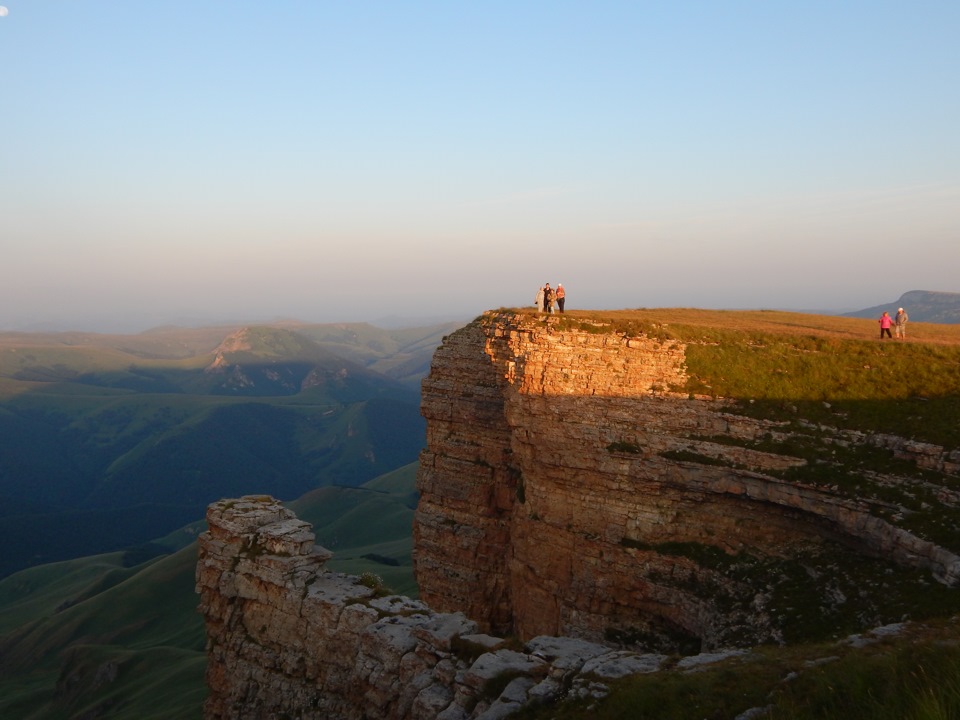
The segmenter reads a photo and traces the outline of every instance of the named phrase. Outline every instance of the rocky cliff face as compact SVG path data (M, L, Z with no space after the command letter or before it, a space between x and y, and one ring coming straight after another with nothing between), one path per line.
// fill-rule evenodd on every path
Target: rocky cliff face
M420 691L433 684L431 680L442 657L449 656L451 638L470 634L476 627L461 615L437 616L415 601L400 597L380 598L375 584L360 578L326 571L323 566L332 554L315 544L311 528L272 498L262 495L211 504L207 514L208 530L200 537L197 585L208 636L207 684L210 690L203 717L237 720L269 717L366 718L432 717L430 704L450 705L454 688L448 683L442 686L439 699Z
M461 610L487 631L520 636L563 635L673 651L782 640L791 623L806 622L804 614L823 616L859 613L863 622L881 621L885 575L918 570L946 585L960 581L960 561L955 554L896 525L883 507L837 492L832 485L785 481L782 470L807 463L806 459L752 449L762 440L785 440L783 425L732 414L728 401L673 392L685 382L685 348L677 342L620 335L602 327L543 321L528 315L490 313L444 340L423 385L422 412L427 420L427 449L421 454L418 484L420 499L415 522L415 568L422 599L437 610ZM903 440L816 428L820 442L890 447L898 455L956 476L960 455Z
M522 646L482 633L461 613L437 614L417 600L384 594L371 579L330 572L323 567L331 553L315 545L310 527L268 496L249 496L212 504L207 512L208 530L200 536L197 585L207 629L209 695L203 711L206 720L259 720L263 718L314 718L325 720L493 720L507 716L530 702L551 700L562 696L591 697L604 692L604 681L629 674L655 672L667 663L666 656L657 653L633 654L573 638L537 637ZM687 658L688 667L721 660L737 653Z
M763 421L735 413L734 402L677 391L686 381L687 348L679 342L620 333L602 323L491 312L443 340L421 391L428 438L418 472L419 503L414 524L415 566L421 599L384 596L375 581L326 571L327 550L315 546L311 528L271 498L250 497L213 504L201 542L196 581L208 633L208 719L279 717L490 719L504 717L527 702L594 693L598 679L659 670L682 653L690 663L727 656L716 649L792 640L798 634L838 635L900 619L918 609L917 595L955 609L954 587L960 582L960 559L936 538L956 539L960 451L900 438L799 423ZM820 481L799 481L791 473L811 460L782 450L814 444L854 458L882 454L899 472L834 463Z

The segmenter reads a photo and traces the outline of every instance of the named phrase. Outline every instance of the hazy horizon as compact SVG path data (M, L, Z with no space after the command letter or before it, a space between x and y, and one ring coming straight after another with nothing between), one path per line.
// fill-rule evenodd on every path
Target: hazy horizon
M295 318L307 322L375 321L385 318L468 318L495 307L530 305L541 283L565 284L570 308L677 307L858 310L915 290L960 292L960 183L958 2L726 3L527 2L293 3L66 3L49 0L7 0L0 22L4 130L0 142L0 329L36 328L134 332L160 325Z
M192 328L227 327L247 325L293 323L316 324L365 323L385 329L423 327L471 320L473 316L384 316L372 318L348 317L337 319L314 319L291 316L276 316L270 317L253 314L249 316L195 317L183 316L152 322L145 319L138 321L136 317L79 319L72 322L52 321L12 323L0 326L0 332L52 333L67 332L83 332L109 334L136 334L167 327Z
M262 324L266 325L288 323L319 324L364 323L385 329L396 329L422 327L461 322L466 323L485 311L498 308L482 308L473 314L427 315L416 316L388 315L376 317L348 317L320 319L287 315L269 317L260 315L211 317L195 316L174 317L152 322L145 318L139 319L135 317L111 318L101 316L89 319L79 318L71 322L53 320L49 321L0 324L0 332L52 333L67 332L81 332L111 334L136 334L167 327L194 328L225 327ZM702 308L724 310L767 310L829 315L841 315L874 307L880 302L869 306L837 309L756 307L750 308ZM586 310L622 310L640 308L576 308ZM897 299L892 299L886 303L893 307ZM647 306L651 309L667 306Z

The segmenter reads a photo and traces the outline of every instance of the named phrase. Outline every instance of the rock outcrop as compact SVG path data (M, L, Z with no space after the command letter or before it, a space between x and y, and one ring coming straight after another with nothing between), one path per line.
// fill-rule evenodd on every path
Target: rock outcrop
M665 655L629 653L574 638L537 637L522 646L477 631L477 625L460 613L438 614L419 601L395 595L383 596L374 578L344 575L323 569L331 553L315 545L310 526L269 496L251 496L212 504L207 512L208 530L200 536L197 585L207 629L209 695L204 708L205 719L237 720L290 717L323 720L411 719L426 720L493 720L511 714L529 702L543 702L562 696L596 696L605 692L605 682L628 674L656 672L668 661ZM737 652L703 656L701 662L717 662Z
M729 413L730 401L675 392L685 381L685 347L677 342L630 336L577 323L544 322L532 316L491 312L449 337L436 352L429 377L423 382L422 411L427 420L427 449L421 454L418 481L420 497L414 528L416 573L422 599L437 610L461 610L485 631L527 638L546 633L669 650L782 640L782 623L769 599L783 588L776 580L776 559L841 552L890 560L910 568L922 568L939 581L954 586L960 579L960 560L955 554L890 522L869 503L828 486L784 481L781 471L808 461L747 447L764 439L784 439L784 425ZM957 453L891 438L817 428L827 443L885 446L922 463L956 475ZM821 589L825 601L839 593L824 580Z

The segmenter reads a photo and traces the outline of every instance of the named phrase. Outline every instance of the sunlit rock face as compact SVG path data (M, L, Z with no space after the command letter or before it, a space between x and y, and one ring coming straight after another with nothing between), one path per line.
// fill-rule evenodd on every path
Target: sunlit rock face
M320 720L483 720L506 717L528 704L570 697L590 697L607 691L602 683L628 674L657 672L666 665L667 655L631 653L573 638L538 637L525 644L476 632L478 626L460 613L436 613L419 600L387 594L369 577L357 577L329 571L323 566L332 554L314 544L313 529L270 496L248 496L212 504L207 511L208 530L200 536L196 580L207 633L207 697L204 707L205 720L258 720L283 717Z
M959 566L957 556L886 521L869 503L834 492L829 486L784 481L775 474L807 460L748 448L761 438L783 439L782 425L729 413L729 401L676 392L686 380L685 347L677 342L622 335L600 326L493 311L445 339L422 386L422 412L427 421L427 447L421 455L417 484L421 496L414 525L415 569L421 598L438 611L460 610L486 631L519 636L569 635L600 642L677 651L783 640L783 629L802 594L806 613L855 602L852 594L865 594L864 613L881 604L882 587L864 588L860 580L818 570L835 562L897 563L946 584L956 584ZM956 472L943 448L913 448L901 441L899 451L920 463L934 463ZM838 431L827 441L842 443L896 443L896 439Z
M315 545L312 528L271 497L253 496L213 503L198 544L197 587L207 632L207 720L275 717L411 720L505 717L528 703L591 695L601 679L671 667L678 653L688 656L676 668L726 657L752 645L875 627L913 612L918 594L940 599L954 609L960 559L923 535L934 525L914 522L926 512L944 528L957 516L960 451L889 435L759 420L737 414L735 402L680 392L686 380L686 349L681 343L627 335L603 324L491 312L445 339L423 384L422 411L427 420L427 441L417 477L420 499L413 527L419 600L386 594L372 581L327 570L328 551ZM810 459L768 449L818 444L859 457L876 451L898 461L902 475L836 464L846 482L787 480ZM890 499L914 497L912 510Z

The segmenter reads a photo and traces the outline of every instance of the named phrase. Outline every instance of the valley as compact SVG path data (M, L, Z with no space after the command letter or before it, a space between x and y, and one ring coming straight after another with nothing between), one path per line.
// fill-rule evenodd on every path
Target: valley
M0 333L0 541L8 551L0 559L0 578L27 567L141 545L202 517L207 504L221 497L262 491L290 500L323 485L353 487L415 460L423 444L423 421L419 414L419 379L447 326L388 331L361 324L325 326L289 326L189 329L165 328L133 336ZM36 527L57 528L57 532L35 533Z

